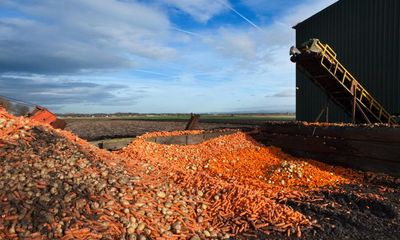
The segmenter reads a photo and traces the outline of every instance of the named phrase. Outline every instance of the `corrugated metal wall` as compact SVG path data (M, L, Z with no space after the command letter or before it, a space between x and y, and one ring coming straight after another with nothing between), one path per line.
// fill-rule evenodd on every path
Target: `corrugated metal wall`
M331 45L336 52L339 60L376 99L391 113L400 113L400 0L342 0L295 26L297 47L311 38L319 38L322 42ZM298 88L296 95L296 108L297 120L306 121L314 121L326 101L326 95L300 72L296 71L296 84ZM336 122L351 121L341 108L332 104L329 110L329 121Z

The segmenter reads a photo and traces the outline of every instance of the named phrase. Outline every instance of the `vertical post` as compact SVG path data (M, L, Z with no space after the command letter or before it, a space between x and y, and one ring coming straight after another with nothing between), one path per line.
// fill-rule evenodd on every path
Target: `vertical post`
M324 111L326 110L326 106L323 106L320 113L319 114L314 122L318 122L323 115Z
M329 99L326 106L326 121L328 124L329 120Z
M356 84L355 86L354 81L352 85L353 99L353 104L352 119L352 123L355 124L356 122L356 106L357 108L356 103L357 105L356 100Z

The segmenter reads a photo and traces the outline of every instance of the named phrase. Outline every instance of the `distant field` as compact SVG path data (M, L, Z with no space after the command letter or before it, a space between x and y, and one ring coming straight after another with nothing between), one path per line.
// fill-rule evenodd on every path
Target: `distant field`
M117 138L134 137L148 132L161 131L169 131L184 130L190 117L190 114L144 114L140 115L102 115L92 116L88 115L80 116L63 116L67 123L67 129L81 137L88 140L99 140L113 138ZM197 128L206 130L220 128L246 128L261 125L267 121L290 121L295 120L294 114L237 114L229 115L205 114L200 116L200 121Z
M233 115L201 115L200 122L204 122L229 123L258 123L266 121L291 121L295 120L295 114L257 114L253 115L247 114L235 114ZM71 119L100 120L121 120L154 121L185 121L189 120L190 116L185 114L175 115L163 115L146 115L124 116L110 116L106 117L104 116L100 117L96 116L92 117L88 116L80 117L66 117L64 118Z

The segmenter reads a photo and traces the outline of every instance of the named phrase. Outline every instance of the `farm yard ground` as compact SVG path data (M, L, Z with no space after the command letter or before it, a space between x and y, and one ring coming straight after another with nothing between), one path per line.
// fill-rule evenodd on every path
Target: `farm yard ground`
M287 204L295 209L312 218L318 221L319 225L315 229L311 229L305 233L307 239L383 239L398 239L400 232L400 202L399 198L400 190L400 181L393 178L382 177L375 179L376 176L366 174L363 183L358 185L343 185L336 189L325 189L314 192L300 201L293 201L289 200Z
M26 238L100 239L110 235L112 239L123 237L127 239L153 239L160 237L167 239L328 239L397 239L400 232L400 220L399 179L379 174L367 173L329 165L310 159L297 158L283 152L279 148L262 145L246 134L238 132L214 138L196 145L179 146L158 144L146 140L154 136L170 136L186 134L196 135L202 131L153 132L137 137L127 148L112 153L96 148L67 131L54 130L26 119L15 118L1 111L0 145L4 150L0 155L4 160L1 170L0 185L2 192L0 206L3 214L0 218L0 237L7 239Z
M284 203L289 206L314 220L316 224L314 228L306 229L302 234L302 239L368 239L373 240L398 239L400 232L400 201L398 197L400 193L399 180L395 185L393 179L377 180L369 181L367 177L361 185L343 185L338 188L328 188L310 193L304 198L296 200L288 200ZM277 232L272 232L269 236L256 231L249 231L249 233L237 238L240 239L299 239L294 236L290 236Z

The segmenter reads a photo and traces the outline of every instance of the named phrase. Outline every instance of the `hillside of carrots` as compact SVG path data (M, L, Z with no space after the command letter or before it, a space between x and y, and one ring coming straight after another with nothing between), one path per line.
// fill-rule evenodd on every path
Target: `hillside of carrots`
M226 239L237 236L250 236L256 230L267 235L276 232L300 238L304 229L313 228L317 222L285 204L288 199L297 200L310 192L323 188L336 188L344 184L359 184L363 177L361 173L344 168L331 166L313 160L296 158L284 153L279 148L262 146L242 131L219 137L194 145L162 145L146 140L151 137L202 133L198 131L148 133L137 138L127 147L112 153L97 148L67 131L58 130L23 117L15 117L0 108L0 157L2 161L0 168L0 239L203 239L207 238Z

